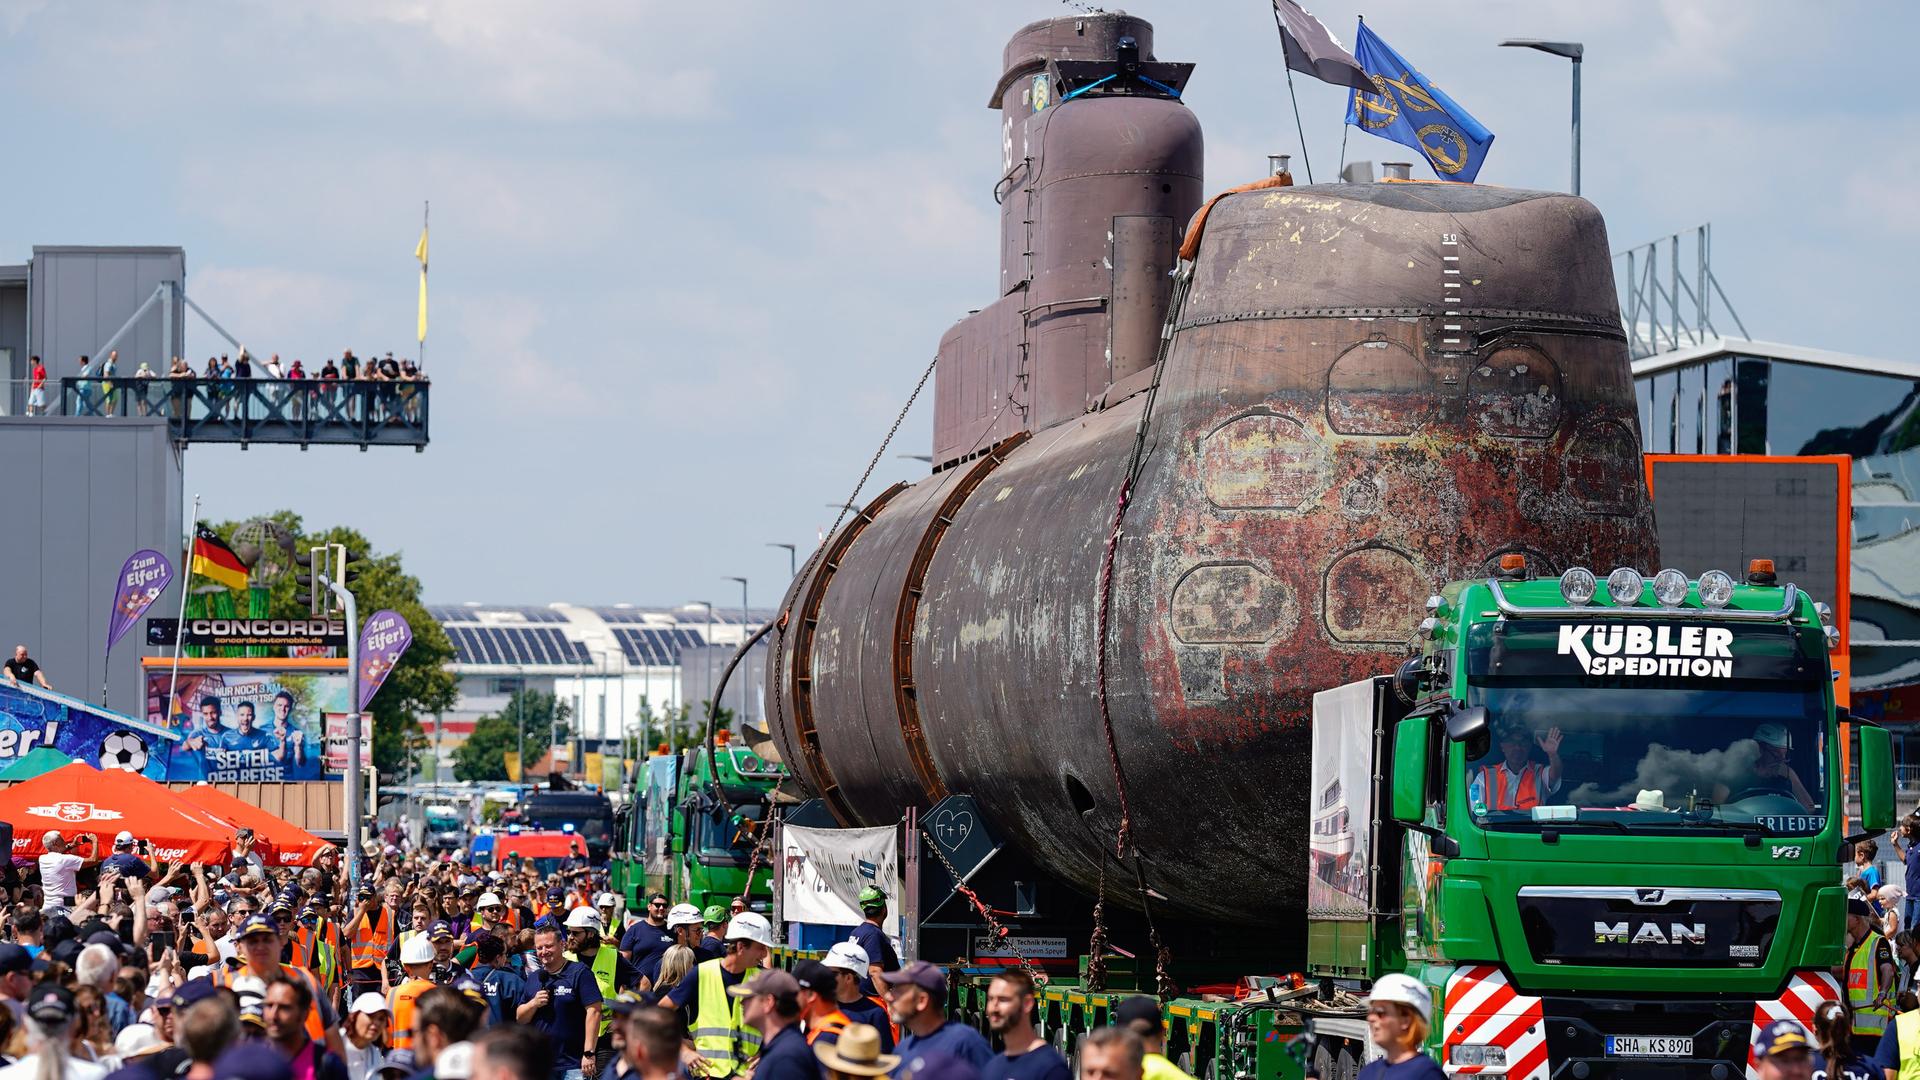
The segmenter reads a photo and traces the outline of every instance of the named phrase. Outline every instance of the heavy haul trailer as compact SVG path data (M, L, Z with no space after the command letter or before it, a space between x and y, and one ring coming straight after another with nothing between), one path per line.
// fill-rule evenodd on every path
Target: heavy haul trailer
M959 798L1002 843L966 880L1015 933L1065 943L1052 998L1060 1037L1103 1014L1102 998L1078 988L1093 910L1116 945L1146 953L1131 981L1151 988L1164 968L1176 1045L1198 1073L1258 1077L1304 1026L1325 1037L1314 1050L1335 1073L1358 1058L1362 1028L1351 992L1402 960L1466 1001L1615 1002L1612 1012L1543 1034L1551 1046L1586 1026L1603 1038L1695 1038L1693 1061L1738 1065L1736 1027L1764 1009L1795 1009L1838 955L1839 897L1810 883L1838 878L1837 735L1829 709L1796 746L1824 801L1791 830L1716 818L1665 781L1640 785L1670 800L1671 835L1551 798L1545 821L1470 816L1458 778L1473 738L1444 742L1445 720L1518 708L1470 679L1471 642L1439 636L1441 619L1483 618L1501 646L1548 622L1503 610L1484 583L1510 555L1549 576L1576 566L1659 566L1604 223L1590 203L1560 194L1421 182L1295 185L1283 174L1202 205L1200 125L1181 98L1191 66L1156 60L1152 25L1132 15L1093 13L1037 22L1014 34L989 104L1002 113L998 297L946 331L935 366L932 475L872 496L806 560L770 627L765 696L780 757L836 823L880 827L911 811L933 828ZM1421 655L1461 686L1421 685L1432 817L1375 827L1396 796L1315 767L1316 695L1389 675L1407 657L1424 615L1437 621ZM1640 908L1660 917L1692 904L1717 945L1719 919L1770 920L1774 933L1708 965L1689 938L1662 953L1641 936ZM1636 610L1658 632L1732 628L1740 642L1822 632L1802 602L1771 623L1694 605L1689 619ZM977 920L948 906L921 923L920 953L978 975ZM1629 1027L1666 992L1714 1012L1718 1026L1686 1034ZM1383 712L1349 752L1389 775L1402 719ZM1567 755L1619 744L1566 721ZM1530 865L1542 888L1608 893L1521 893L1506 865ZM1604 914L1629 940L1574 948ZM1613 630L1569 641L1612 664ZM1687 717L1661 747L1732 721ZM1412 854L1427 872L1408 883L1378 868ZM1553 582L1500 585L1517 611ZM1612 1043L1643 1061L1681 1043ZM1290 990L1250 978L1298 971L1310 984ZM1885 738L1869 730L1861 754L1884 765ZM1422 611L1429 593L1440 592L1463 606ZM1467 1028L1459 1054L1490 1054ZM1611 1068L1603 1045L1584 1071Z

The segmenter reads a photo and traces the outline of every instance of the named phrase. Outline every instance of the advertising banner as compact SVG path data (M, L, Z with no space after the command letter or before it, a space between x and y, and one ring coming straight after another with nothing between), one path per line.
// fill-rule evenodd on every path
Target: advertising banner
M149 606L163 593L173 576L173 567L161 553L150 549L143 549L133 554L123 566L116 583L113 610L110 616L106 645L108 652Z
M32 686L13 686L0 683L0 769L6 769L31 751L45 747L100 769L122 768L158 781L167 779L168 750L177 737L170 733L80 700Z
M212 648L241 647L298 648L304 649L342 647L346 644L345 619L333 618L294 619L199 617L188 619L184 627L182 645Z
M363 626L358 650L357 699L356 711L364 711L412 641L412 631L404 617L390 610L381 610L369 617Z
M327 719L348 713L348 679L344 672L273 669L268 661L256 669L229 667L181 671L174 695L173 716L166 716L170 673L161 667L148 670L148 722L177 734L180 741L172 747L165 778L174 781L273 782L321 779L324 729Z
M326 718L324 766L328 773L343 773L347 770L351 733L348 714L329 714ZM373 735L372 718L363 712L360 716L362 750L363 760L371 760Z
M824 925L856 926L864 920L856 902L861 889L876 885L893 898L900 894L897 830L892 826L858 829L815 829L788 825L781 828L783 868L782 914L786 920ZM897 942L899 934L897 906L893 906L883 929Z

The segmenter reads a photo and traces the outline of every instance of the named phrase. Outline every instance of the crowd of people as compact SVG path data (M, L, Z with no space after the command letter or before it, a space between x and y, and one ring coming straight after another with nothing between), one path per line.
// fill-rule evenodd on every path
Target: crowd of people
M205 414L223 418L236 409L243 415L277 414L282 419L304 419L312 409L316 419L338 417L350 422L417 421L421 405L415 387L430 380L413 359L395 359L392 352L362 360L349 349L311 371L297 358L283 368L277 353L262 362L243 348L237 354L209 357L201 371L177 355L163 374L143 360L131 373L122 370L117 349L98 362L85 355L78 358L71 409L78 416ZM29 357L27 416L50 413L47 369L39 356ZM254 380L271 380L262 404L245 391ZM317 383L309 389L284 384L302 380Z

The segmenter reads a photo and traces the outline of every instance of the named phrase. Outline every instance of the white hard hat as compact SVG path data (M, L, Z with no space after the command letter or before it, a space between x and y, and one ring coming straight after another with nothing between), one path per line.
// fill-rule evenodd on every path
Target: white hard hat
M373 1015L384 1014L390 1011L385 998L381 993L368 991L361 994L353 1000L350 1010L351 1013Z
M618 898L613 894L609 892L603 892L597 896L594 907L599 908L609 908L616 907L618 903Z
M414 934L401 945L400 958L402 965L434 963L436 957L434 947L425 932Z
M574 908L569 912L564 925L568 929L590 929L597 932L601 931L603 925L598 915L592 908L583 906Z
M867 974L871 963L870 958L862 945L852 940L834 943L822 962L826 967L853 972L863 976Z
M752 941L771 948L776 947L777 943L774 939L770 923L765 917L753 912L743 912L732 917L725 935L726 941L743 940Z
M666 919L666 928L672 929L682 925L693 925L697 926L703 924L703 916L700 910L691 904L683 903L674 906L669 912Z
M480 895L475 905L477 909L482 909L490 907L502 906L501 898L495 893L491 892L485 892Z
M1387 1001L1399 1003L1415 1010L1425 1022L1431 1023L1432 1005L1431 994L1427 987L1412 977L1397 972L1383 976L1374 983L1368 1001L1373 1002Z

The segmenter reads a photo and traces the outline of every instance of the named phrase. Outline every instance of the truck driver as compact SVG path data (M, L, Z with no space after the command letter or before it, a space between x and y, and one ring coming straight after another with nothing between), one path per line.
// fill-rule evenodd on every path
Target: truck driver
M1793 798L1809 811L1814 811L1814 800L1789 762L1792 749L1791 735L1783 725L1776 723L1762 723L1755 729L1752 738L1758 749L1749 773L1735 779L1740 790L1730 790L1726 783L1715 783L1714 800L1718 805L1760 794L1771 794Z
M1510 723L1500 727L1499 742L1500 761L1476 767L1469 791L1470 804L1480 811L1526 811L1540 804L1542 796L1555 794L1560 789L1564 773L1559 752L1563 734L1557 726L1538 736L1533 736L1523 724ZM1536 743L1548 758L1544 767L1531 759L1531 750Z

